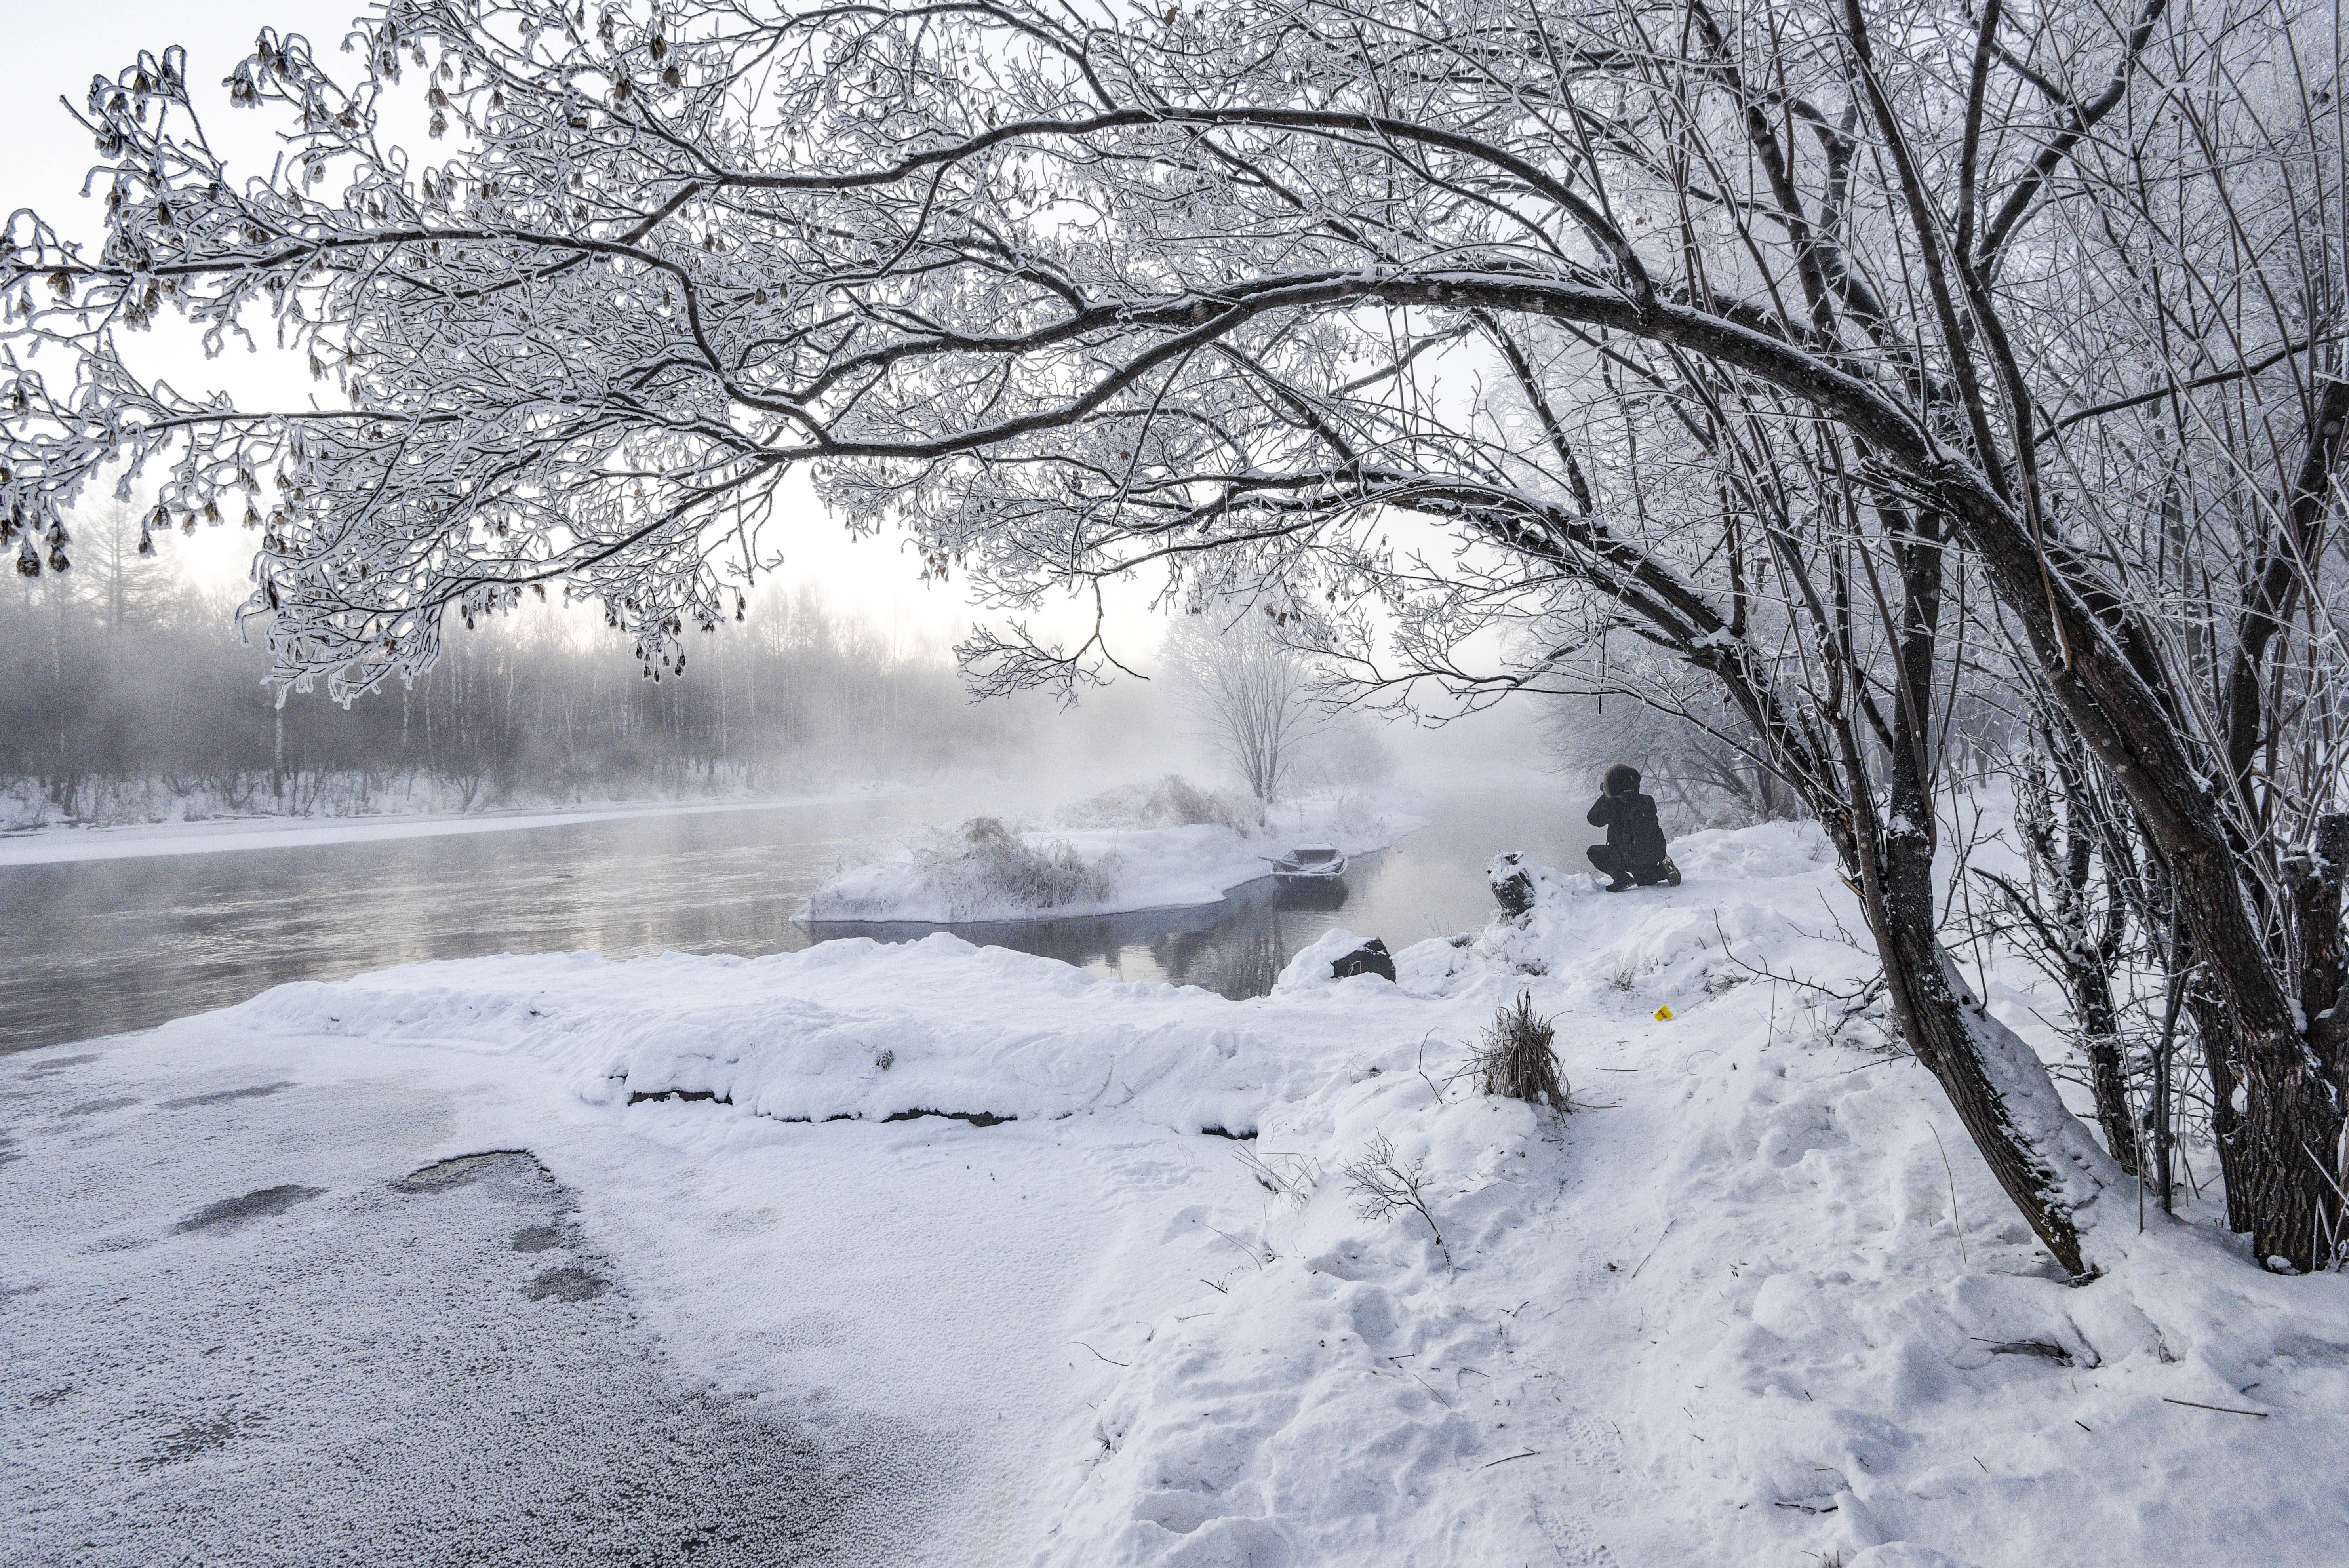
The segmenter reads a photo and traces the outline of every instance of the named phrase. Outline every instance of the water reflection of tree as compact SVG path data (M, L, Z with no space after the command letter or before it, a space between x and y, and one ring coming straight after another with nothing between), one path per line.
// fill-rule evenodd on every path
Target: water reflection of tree
M1307 912L1336 911L1346 903L1347 890L1343 881L1322 886L1279 888L1268 882L1237 890L1226 900L1224 918L1207 931L1173 934L1153 953L1164 971L1176 983L1196 985L1233 998L1266 995L1294 954L1319 934L1322 925Z
M1269 902L1253 903L1231 913L1225 921L1208 931L1172 934L1154 950L1154 957L1174 983L1194 985L1236 998L1267 995L1291 954L1292 946L1285 938L1280 909Z

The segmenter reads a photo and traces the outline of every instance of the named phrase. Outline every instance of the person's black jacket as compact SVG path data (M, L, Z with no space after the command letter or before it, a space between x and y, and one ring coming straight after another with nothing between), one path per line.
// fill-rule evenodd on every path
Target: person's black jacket
M1635 790L1627 794L1603 795L1592 805L1586 818L1589 824L1607 828L1609 847L1623 851L1631 864L1651 864L1665 861L1668 844L1659 824L1655 800L1649 795Z

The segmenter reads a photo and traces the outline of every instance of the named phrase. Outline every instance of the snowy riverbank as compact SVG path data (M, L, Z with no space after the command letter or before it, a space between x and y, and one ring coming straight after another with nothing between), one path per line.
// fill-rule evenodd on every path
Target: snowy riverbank
M1063 810L1050 825L1017 827L986 817L948 828L926 828L849 858L799 912L806 921L962 923L1098 915L1214 903L1230 888L1268 874L1270 859L1300 843L1329 843L1350 856L1386 847L1423 823L1392 801L1358 791L1332 791L1262 808L1242 799L1198 790L1172 777L1154 786L1121 789Z
M781 806L833 803L901 792L899 786L882 785L834 792L781 797L742 797L707 800L648 800L455 813L391 812L340 817L260 816L102 827L56 825L0 834L0 867L287 848L528 830L641 817L764 810Z
M2338 1546L2349 1482L2325 1458L2349 1438L2349 1281L2261 1274L2209 1224L2090 1213L2103 1277L2075 1289L2054 1276L1924 1072L1755 972L1847 980L1872 966L1833 932L1855 916L1813 830L1777 824L1679 841L1685 885L1606 898L1582 875L1550 877L1531 916L1402 952L1399 983L1326 978L1344 933L1296 957L1273 995L1248 1001L1110 980L944 935L897 947L853 940L765 959L555 956L449 962L272 991L247 1005L91 1049L14 1058L28 1103L0 1179L15 1274L43 1305L40 1333L11 1335L11 1409L40 1425L41 1484L55 1497L235 1483L266 1429L225 1427L217 1447L142 1481L142 1421L164 1442L192 1394L150 1408L49 1369L56 1346L120 1330L118 1253L149 1274L200 1242L172 1229L224 1195L299 1184L322 1206L363 1202L379 1180L336 1140L297 1131L319 1107L395 1085L440 1106L378 1163L528 1147L575 1199L582 1244L694 1377L809 1420L817 1444L901 1429L930 1455L903 1535L866 1561L1065 1565L1840 1563L1857 1568L2327 1561ZM1456 1075L1468 1044L1521 989L1555 1019L1573 1116L1475 1096ZM185 1172L89 1203L88 1161L163 1144ZM1384 1144L1428 1209L1366 1218L1353 1167ZM2029 974L1992 961L1992 1010L2044 1044ZM262 1217L238 1234L257 1259L283 1220Z

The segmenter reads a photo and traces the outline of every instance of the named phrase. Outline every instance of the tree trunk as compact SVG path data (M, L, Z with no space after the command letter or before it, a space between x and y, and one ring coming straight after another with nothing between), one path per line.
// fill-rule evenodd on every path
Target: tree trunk
M2242 1088L2241 1122L2231 1130L2233 1156L2222 1138L2231 1226L2251 1233L2258 1254L2303 1270L2318 1266L2314 1243L2338 1208L2328 1174L2311 1151L2335 1148L2341 1130L2339 1106L2298 1025L2292 1003L2249 905L2209 769L2199 760L2169 699L2167 677L2137 632L2127 607L2102 589L2092 565L2060 546L2036 548L2002 509L1976 506L1966 531L2000 587L2000 599L2030 636L2049 689L2072 727L2137 811L2165 865L2187 940L2202 963L2194 995L2195 1012L2222 1097L2230 1081ZM2231 1112L2223 1104L2218 1119L2223 1130Z
M2086 1210L2121 1174L2067 1107L2034 1050L1989 1014L1966 985L1938 938L1931 880L1932 838L1929 833L1888 833L1872 887L1863 884L1863 905L1886 975L1889 1000L1906 1042L1939 1081L1992 1172L2061 1266L2076 1279L2090 1273L2080 1239Z
M2085 1035L2083 1050L2087 1060L2097 1122L2106 1138L2106 1147L2123 1173L2135 1177L2143 1171L2135 1120L2128 1105L2121 1047L2116 1036L2108 1031Z

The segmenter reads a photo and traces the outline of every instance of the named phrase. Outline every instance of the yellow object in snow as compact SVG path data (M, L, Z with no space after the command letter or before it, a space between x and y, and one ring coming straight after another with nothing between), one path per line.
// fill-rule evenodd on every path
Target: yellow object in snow
M1674 1016L1671 1008L1666 1006L1660 1007L1654 1015L1655 1019L1659 1021L1671 1021Z

